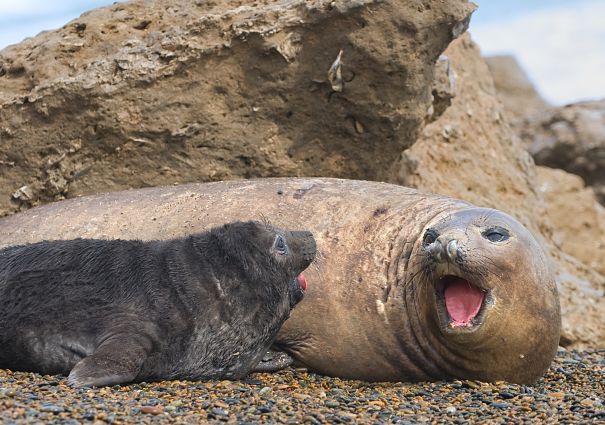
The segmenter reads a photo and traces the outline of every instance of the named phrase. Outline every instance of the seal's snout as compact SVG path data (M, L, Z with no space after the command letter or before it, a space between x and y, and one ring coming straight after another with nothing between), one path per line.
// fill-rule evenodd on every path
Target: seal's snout
M439 263L447 262L456 263L460 261L461 257L460 253L459 242L455 239L449 239L440 237L426 246L426 251Z
M444 261L445 259L445 251L442 244L438 241L435 241L426 247L426 250L429 254L431 256L439 263Z

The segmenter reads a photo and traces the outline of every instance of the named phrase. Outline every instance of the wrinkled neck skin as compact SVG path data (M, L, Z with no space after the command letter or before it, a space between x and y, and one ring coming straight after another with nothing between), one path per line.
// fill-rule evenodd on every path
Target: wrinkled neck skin
M394 374L399 380L414 381L431 381L452 378L470 378L473 373L467 370L468 364L472 364L478 371L486 368L482 359L476 355L485 346L493 345L492 337L482 341L477 341L472 346L466 341L453 341L440 331L435 305L436 301L432 282L426 280L427 275L422 268L421 239L425 226L419 226L405 239L415 241L411 244L403 241L394 245L401 248L393 252L393 257L398 257L398 267L389 283L392 288L392 299L387 303L389 320L395 329L398 342L397 352L392 354L394 365ZM432 222L444 213L441 213L431 218Z
M436 380L457 378L462 379L477 379L490 380L481 372L491 369L493 361L490 351L498 350L498 342L500 330L492 335L488 335L481 339L472 337L455 340L441 332L436 316L436 312L431 303L425 303L420 300L430 300L434 302L435 297L429 285L418 287L404 284L402 298L405 307L402 311L401 332L401 339L407 342L404 353L407 360L402 362L402 378L413 380Z

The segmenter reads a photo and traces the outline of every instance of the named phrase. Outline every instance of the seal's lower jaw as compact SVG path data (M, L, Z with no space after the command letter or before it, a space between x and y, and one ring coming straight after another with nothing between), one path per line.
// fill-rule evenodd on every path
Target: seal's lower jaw
M442 329L447 333L472 332L481 327L485 315L487 300L490 296L489 291L481 288L461 277L448 275L439 279L435 286L436 296L437 312Z

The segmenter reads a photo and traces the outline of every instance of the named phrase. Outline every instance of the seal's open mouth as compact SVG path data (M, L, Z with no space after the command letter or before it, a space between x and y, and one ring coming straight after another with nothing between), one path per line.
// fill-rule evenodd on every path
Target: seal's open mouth
M470 282L458 276L445 276L439 280L436 287L437 291L439 307L446 313L448 321L448 327L453 328L471 328L480 324L480 317L486 296L486 292L474 285Z

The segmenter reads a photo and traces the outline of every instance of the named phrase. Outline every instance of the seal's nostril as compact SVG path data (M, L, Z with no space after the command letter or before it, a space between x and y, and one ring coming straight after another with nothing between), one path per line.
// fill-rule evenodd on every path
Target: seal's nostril
M427 250L430 255L438 262L440 262L444 261L445 254L443 246L439 241L435 241L426 247Z
M439 235L435 230L431 229L427 229L424 235L423 240L423 244L426 246L433 244L437 239Z
M457 240L453 239L455 240L450 240L447 245L446 250L447 254L450 259L450 260L455 261L457 257L458 247L458 245Z

